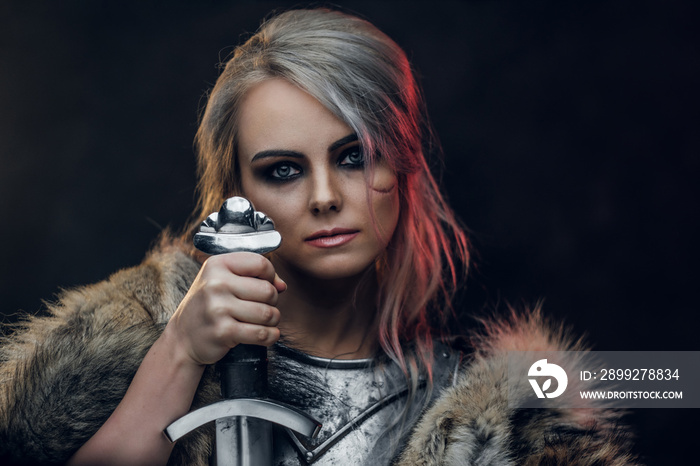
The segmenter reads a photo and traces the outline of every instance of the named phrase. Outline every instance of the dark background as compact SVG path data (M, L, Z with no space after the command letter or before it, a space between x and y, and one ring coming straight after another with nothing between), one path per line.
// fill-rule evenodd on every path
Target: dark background
M697 8L692 1L578 2L473 1L469 2L347 2L338 2L365 15L406 49L421 77L431 115L446 152L444 183L452 204L470 230L477 253L464 300L467 313L544 299L545 312L583 332L597 350L698 350L697 286L700 149ZM193 206L194 168L192 142L204 94L217 78L217 64L247 32L253 32L265 14L286 2L153 2L117 1L16 2L0 3L0 116L1 312L7 322L15 319L17 310L35 312L61 288L98 281L117 269L138 263L163 226L182 227ZM649 464L682 464L689 461L697 433L692 410L638 409L629 418L637 429L639 449Z

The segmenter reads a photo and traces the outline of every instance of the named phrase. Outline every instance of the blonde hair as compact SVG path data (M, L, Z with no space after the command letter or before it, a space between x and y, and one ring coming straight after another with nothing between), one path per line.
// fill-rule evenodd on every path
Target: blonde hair
M378 305L379 341L384 351L408 373L415 387L422 369L432 376L432 340L451 311L450 302L469 259L466 236L440 192L426 160L426 153L437 147L425 115L424 102L405 53L396 43L368 22L355 16L328 9L289 10L263 22L255 35L234 50L211 93L196 137L199 177L199 215L193 227L211 212L217 211L225 198L241 192L237 163L237 125L239 104L248 90L257 83L272 78L283 78L309 93L356 132L370 167L381 156L398 175L400 203L399 223L383 257L378 260L379 282Z

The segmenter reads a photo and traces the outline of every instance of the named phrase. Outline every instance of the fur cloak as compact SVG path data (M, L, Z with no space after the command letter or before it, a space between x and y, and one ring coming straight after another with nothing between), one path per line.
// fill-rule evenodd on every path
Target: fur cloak
M100 428L120 401L143 358L184 296L199 270L199 265L181 247L171 244L154 250L139 266L119 271L103 282L61 293L57 303L49 304L47 316L30 318L5 337L0 348L0 464L62 464ZM445 390L417 423L405 448L394 464L415 466L444 465L635 465L626 431L618 425L619 413L610 410L560 409L509 409L507 403L506 352L510 350L568 350L581 348L559 330L545 324L538 312L495 322L486 322L485 330L471 338L474 352L463 363L459 383ZM175 465L207 465L212 448L213 428L195 431L178 442L168 463ZM219 388L212 370L207 370L194 399L193 410L217 400Z

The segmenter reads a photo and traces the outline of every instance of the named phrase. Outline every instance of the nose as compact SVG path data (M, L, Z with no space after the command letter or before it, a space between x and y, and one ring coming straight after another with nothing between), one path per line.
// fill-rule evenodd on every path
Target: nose
M342 208L342 195L340 190L339 181L331 172L328 168L314 171L312 178L312 186L309 201L309 208L314 215L318 215L330 212L339 212Z

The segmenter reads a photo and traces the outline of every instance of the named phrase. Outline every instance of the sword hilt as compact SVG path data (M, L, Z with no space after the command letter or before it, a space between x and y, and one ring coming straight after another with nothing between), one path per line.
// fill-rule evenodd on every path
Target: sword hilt
M247 398L266 398L268 390L267 365L267 350L265 346L243 344L239 344L227 353L217 364L217 368L220 374L221 394L224 399Z
M239 344L230 350L217 364L220 375L222 401L203 407L180 418L166 428L165 433L172 442L208 422L217 421L216 462L218 466L229 465L266 466L272 462L272 433L270 423L275 423L308 437L316 437L322 425L310 416L295 408L267 399L267 348L259 345ZM212 214L204 221L194 239L194 245L205 253L212 254L245 251L263 254L277 248L282 240L268 216L254 210L252 204L244 198L234 197L225 201L220 211Z

